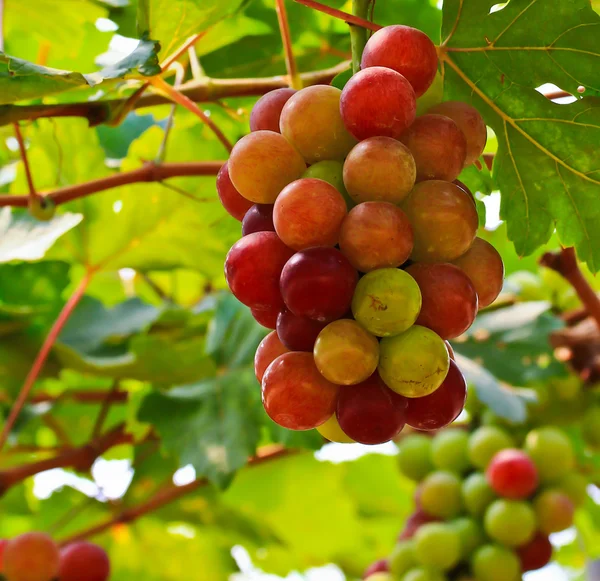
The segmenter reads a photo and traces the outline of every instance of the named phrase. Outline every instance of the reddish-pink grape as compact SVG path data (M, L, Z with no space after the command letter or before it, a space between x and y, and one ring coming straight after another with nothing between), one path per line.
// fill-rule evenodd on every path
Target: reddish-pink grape
M404 527L399 536L397 541L401 541L411 539L422 525L433 522L437 522L441 519L428 514L420 508L417 508L408 518L405 522Z
M363 580L367 580L370 576L376 573L384 573L389 572L389 565L386 559L381 559L373 563L367 568L363 574Z
M342 91L340 106L342 118L348 130L359 140L377 136L385 136L397 139L415 119L416 111L416 99L414 91L408 80L399 73L388 68L382 67L369 67L352 76Z
M300 352L290 352L280 356L271 363L264 374L262 382L262 398L265 409L270 418L278 424L286 428L294 430L306 430L314 428L326 422L331 416L335 410L338 391L338 386L327 381L318 371L314 361L312 353Z
M341 388L339 393L336 412L339 424L343 431L351 438L357 442L370 445L380 444L388 441L395 437L403 428L405 424L406 399L391 391L376 373L362 383Z
M242 221L246 213L252 206L252 202L243 197L237 190L230 179L228 168L228 162L225 162L217 174L216 185L218 195L222 205L229 214L237 220Z
M273 331L266 336L259 345L255 353L254 366L255 374L258 381L261 382L264 374L269 365L278 357L289 351L281 342L277 333Z
M277 333L282 343L291 351L308 351L312 352L316 339L320 332L327 324L310 318L298 316L292 313L288 308L284 307L279 314L277 320Z
M378 66L390 68L403 75L411 84L417 97L425 93L432 83L436 75L438 61L436 47L426 34L419 30L408 26L398 25L392 25L383 28L373 34L368 41L363 52L361 63L363 69L374 66Z
M269 231L274 232L275 228L273 220L273 210L274 206L271 204L253 204L246 213L242 221L242 237L257 232L264 232Z
M29 532L10 539L4 548L3 555L3 574L9 581L52 581L58 574L60 554L57 545L48 534L40 532Z
M477 314L478 306L478 300L476 291L469 277L459 268L449 263L416 263L409 266L406 270L416 281L420 289L422 298L422 307L416 323L432 330L444 339L456 338L467 330L472 324Z
M438 430L452 423L460 414L465 406L467 393L467 384L460 370L451 358L448 374L438 389L429 395L418 398L410 398L407 403L406 416L406 423L417 430Z
M244 237L234 244L227 256L225 262L225 276L230 289L239 301L248 306L255 308L269 309L284 306L279 289L279 280L283 267L292 256L294 251L285 246L274 232L257 232Z
M400 136L400 140L409 148L415 160L417 172L417 181L430 180L444 180L450 182L457 178L464 166L467 150L466 138L453 120L442 115L427 114L417 118L411 126Z
M484 121L477 109L467 103L458 101L447 101L439 104L430 109L428 113L446 116L454 121L466 137L467 151L465 162L465 166L470 165L476 161L483 152L487 139L487 129Z
M269 329L275 329L276 327L277 317L279 313L279 308L276 304L275 307L259 308L251 308L251 313L254 319L261 325Z
M527 453L521 450L508 448L497 452L492 459L486 470L486 478L491 488L500 496L512 499L524 499L530 496L536 489L539 481L537 468Z
M252 109L250 117L250 131L267 130L280 133L280 119L282 110L285 104L296 91L290 88L281 88L270 91L264 95L257 101Z
M530 542L516 549L516 551L521 563L521 568L523 572L538 570L546 566L550 561L552 557L553 549L548 537L542 533L538 532Z
M357 273L345 256L339 250L329 247L314 247L297 253L286 263L281 274L280 289L286 306L297 316L302 316L324 322L330 322L343 316L349 311L358 278Z
M69 545L60 552L60 564L58 577L60 581L107 581L110 574L110 564L108 556L105 550L97 545L83 541L79 541Z
M278 235L287 246L296 250L300 250L316 246L333 246L338 243L339 235L342 222L347 214L346 201L334 186L322 180L313 178L303 178L293 182L283 189L275 203L273 214L274 225Z

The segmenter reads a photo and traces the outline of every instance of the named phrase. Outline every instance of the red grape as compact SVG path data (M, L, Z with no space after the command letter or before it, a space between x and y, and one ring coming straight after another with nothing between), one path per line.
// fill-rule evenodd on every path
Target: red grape
M414 91L407 79L397 72L385 67L369 67L352 76L342 91L340 106L342 118L347 128L357 139L361 140L376 136L385 136L398 138L415 119L416 109L416 99Z
M279 313L279 308L276 304L275 307L259 308L251 308L251 313L254 319L261 325L266 328L271 329L275 329L276 327L277 317Z
M535 499L533 504L535 509L539 530L545 534L549 534L562 531L572 526L574 517L575 506L571 499L564 493L557 489L547 489L540 493Z
M454 184L438 180L420 182L416 185L402 206L410 221L413 229L414 243L411 259L421 262L443 262L455 260L469 249L475 238L478 226L478 216L472 198L460 188Z
M310 318L298 316L294 314L288 309L284 307L279 314L277 320L277 333L282 343L291 351L308 351L312 352L316 339L320 332L327 324Z
M331 416L335 410L338 391L338 387L325 379L318 371L314 361L312 353L298 352L291 352L282 355L273 361L264 374L262 382L262 398L265 409L270 418L281 426L294 430L306 430L314 428L326 422Z
M407 425L419 430L438 430L452 423L461 413L465 405L467 393L467 384L460 370L455 362L451 359L448 373L439 388L429 395L418 398L410 398L407 403L406 418Z
M345 200L335 187L322 180L313 178L303 178L293 182L283 189L275 203L273 215L275 228L282 241L291 248L299 250L315 246L333 246L338 243L339 235L342 222L347 214L347 210Z
M246 213L242 221L242 237L257 232L268 231L275 232L275 227L273 221L273 204L253 204Z
M416 177L416 166L412 155L406 146L396 140L389 137L372 137L361 142L352 149L345 161L343 167L343 176L344 184L350 196L355 203L371 201L385 201L393 203L399 203L406 197L414 185Z
M430 109L428 113L443 115L453 120L466 137L467 151L464 166L470 165L477 160L482 153L485 147L487 139L487 129L484 120L478 111L472 106L464 102L456 101L447 101L439 104Z
M278 357L289 351L281 342L277 333L273 331L266 336L259 345L255 354L254 365L254 369L257 380L261 383L265 372L269 365Z
M422 307L416 323L431 329L444 339L451 339L457 337L466 331L472 324L477 314L478 306L478 300L476 291L469 277L457 267L447 263L416 263L405 269L416 281L420 289L422 298Z
M0 574L3 570L3 556L4 550L9 541L7 540L9 539L0 539Z
M401 135L400 139L410 150L415 160L417 172L417 181L430 180L444 180L450 182L457 178L464 166L467 149L467 143L464 135L453 120L441 115L427 114L417 118L411 126Z
M264 95L257 101L252 109L250 117L250 131L267 130L280 133L280 119L282 110L285 104L296 91L290 88L281 88L270 91Z
M529 456L521 450L511 448L502 450L495 454L486 470L486 477L490 486L498 495L512 499L524 499L530 496L536 489L539 481L537 468Z
M60 581L105 581L109 578L110 572L110 564L108 556L104 549L94 544L84 541L80 541L69 545L61 551L60 560L59 576Z
M59 565L59 551L57 546L49 535L39 532L30 532L18 536L8 541L3 552L3 575L11 581L51 581L57 576Z
M359 384L343 387L339 393L336 413L341 428L348 436L357 442L364 444L373 445L387 442L396 436L403 428L405 424L406 399L393 392L385 385L376 372L371 377Z
M274 232L257 232L244 237L234 244L227 256L225 262L225 276L230 289L239 301L248 306L256 308L274 308L283 304L279 288L279 279L283 268L294 252L284 245Z
M373 34L368 41L364 49L360 67L365 68L375 66L388 67L403 75L411 84L417 97L425 93L434 80L437 70L438 59L435 46L426 34L419 30L408 26L398 25L392 25L383 28Z
M497 250L488 242L480 238L475 238L473 244L464 254L453 261L453 263L466 273L471 280L477 292L479 301L479 307L482 308L488 306L495 300L502 290L504 275L504 267L502 259Z
M297 316L304 316L324 322L328 322L341 317L349 311L358 278L357 273L342 253L334 248L324 247L314 247L297 253L286 263L281 274L280 288L286 306Z
M237 220L242 221L246 213L252 206L252 202L243 197L237 190L230 179L228 168L228 162L225 162L217 174L216 185L218 195L222 205L229 214Z
M363 574L363 580L369 579L368 577L377 573L385 573L390 571L389 566L387 560L381 559L373 563L367 568Z
M541 569L549 563L552 557L553 548L547 536L542 533L538 532L530 542L516 549L521 565L522 571L525 572Z
M398 538L398 541L407 540L412 538L416 532L422 525L433 522L437 522L441 519L428 514L420 508L417 508L408 518L405 523L404 527Z
M412 228L407 216L399 207L387 202L364 202L353 208L348 214L342 223L339 242L341 250L355 268L360 271L365 272L380 268L391 267L397 267L406 262L412 250L413 244L413 237Z

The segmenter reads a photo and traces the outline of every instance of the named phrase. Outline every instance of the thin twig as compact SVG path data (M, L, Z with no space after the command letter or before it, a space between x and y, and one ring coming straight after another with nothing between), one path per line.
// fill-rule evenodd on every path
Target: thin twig
M285 4L285 0L276 0L276 10L279 24L280 34L282 39L289 82L290 87L298 90L302 88L302 81L299 75L294 54Z
M229 153L234 148L228 139L216 124L190 99L181 92L170 85L159 77L153 77L150 82L153 86L167 95L174 102L182 106L200 118L213 132Z
M195 80L199 80L205 77L204 72L199 60L194 46L193 46L188 49L189 61L193 79Z
M113 401L112 396L119 391L119 382L115 380L110 390L106 394L104 401L103 401L92 431L91 437L92 441L100 436L103 426Z
M19 147L20 154L24 169L29 191L29 199L34 200L38 198L38 195L35 188L29 163L25 143L18 123L13 123L15 134Z
M202 32L194 35L187 39L172 55L168 56L165 60L161 65L161 69L164 71L168 69L176 60L190 48L194 46L206 33L206 31Z
M109 390L84 390L68 389L57 395L45 392L37 392L31 396L29 400L31 404L46 403L56 403L64 399L69 399L81 404L95 404L102 403L108 396L112 403L125 403L129 395L127 391L117 391L113 393ZM9 404L13 402L6 392L0 392L0 403Z
M203 203L210 202L214 201L214 198L199 198L188 192L182 188L165 182L159 182L160 185L185 197L197 203Z
M88 271L82 279L59 314L51 328L38 354L35 359L16 400L12 407L8 418L0 435L0 451L6 442L12 428L27 400L36 380L41 372L55 342L64 326L85 292L86 289L93 276L93 271Z
M178 105L174 103L171 107L166 123L163 136L154 162L158 164L164 161L166 154L166 146L174 121L174 116ZM171 65L175 70L176 74L175 76L174 87L178 88L183 81L185 74L185 68L179 63L175 62Z
M362 27L376 32L383 27L366 19L340 10L338 10L321 3L314 0L294 0L301 4L327 14L335 18L343 20L347 23Z

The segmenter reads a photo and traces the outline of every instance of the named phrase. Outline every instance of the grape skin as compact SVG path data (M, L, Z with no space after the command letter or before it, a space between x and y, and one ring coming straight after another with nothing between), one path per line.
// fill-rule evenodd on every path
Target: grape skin
M60 556L60 561L59 576L60 581L107 581L110 574L110 564L108 556L104 549L94 544L83 541L79 541L71 544L61 551Z
M514 500L498 499L491 503L486 510L484 517L484 524L485 530L489 537L502 544L511 547L516 547L528 543L533 537L536 531L536 516L533 509L527 502Z
M462 509L461 480L456 474L445 471L437 471L429 474L423 481L421 485L421 493L420 498L422 507L425 512L433 516L444 519L450 519L459 515Z
M431 449L432 447L431 438L422 434L413 434L405 436L399 448L398 465L401 473L412 480L419 482L434 469L431 458ZM407 410L410 403L410 399L407 403Z
M3 574L11 581L51 581L57 576L59 568L59 551L56 545L49 535L39 532L30 532L18 536L8 541L2 554Z
M291 351L303 351L312 352L317 338L319 334L327 324L325 323L304 317L297 316L288 309L283 307L277 318L277 333L282 343Z
M546 534L549 534L562 531L572 526L574 517L575 507L573 503L569 497L561 491L554 489L549 489L540 493L534 501L534 506L540 531Z
M414 538L416 555L419 562L426 566L434 567L441 570L446 570L450 569L456 565L460 558L460 538L458 534L452 527L445 523L429 523L422 526L416 533Z
M486 471L486 476L490 485L495 492L501 496L513 499L524 499L530 496L538 486L538 473L534 463L524 451L509 448L500 451L493 457Z
M337 189L344 199L348 210L354 207L355 203L349 195L345 187L343 180L343 165L341 161L329 160L325 160L311 165L302 175L303 178L315 178L325 181Z
M270 91L261 97L255 104L251 112L249 122L251 131L267 130L280 133L280 120L282 109L287 102L297 91L290 88L281 88Z
M325 423L317 427L317 430L323 437L332 442L341 443L352 443L356 442L344 433L340 426L335 413Z
M462 495L464 506L471 515L477 517L481 517L489 505L496 499L496 495L490 486L484 474L478 472L474 472L465 479L462 484Z
M547 536L538 532L535 536L529 543L518 548L517 553L521 563L521 567L523 572L531 571L540 569L548 564L552 558L553 548Z
M519 560L514 552L504 547L492 544L488 544L478 549L474 555L471 562L473 573L478 581L521 581L521 573Z
M465 430L459 429L447 429L437 434L433 440L432 447L432 461L437 470L445 470L459 474L463 473L469 469L470 465L467 454L468 439L469 435Z
M469 457L473 465L480 469L486 469L489 463L496 453L506 448L513 448L515 443L511 436L505 431L497 426L481 426L472 433L469 440Z
M269 365L278 357L289 351L281 342L277 333L273 331L266 336L261 342L256 350L254 362L254 369L257 380L261 383L265 372Z
M246 213L242 221L242 237L252 233L264 231L275 231L275 227L273 221L273 205L269 204L253 204Z
M567 436L557 428L551 427L543 427L529 432L526 439L524 448L536 465L539 472L540 480L544 482L555 480L567 474L573 470L575 462L573 447Z
M227 160L220 169L217 175L216 182L217 192L221 203L226 211L235 219L242 221L248 211L252 206L252 202L243 197L237 190L233 184L230 177L228 167L229 162Z
M279 306L276 304L274 308L251 308L251 313L256 322L257 322L264 327L272 330L276 328L276 324L279 311Z

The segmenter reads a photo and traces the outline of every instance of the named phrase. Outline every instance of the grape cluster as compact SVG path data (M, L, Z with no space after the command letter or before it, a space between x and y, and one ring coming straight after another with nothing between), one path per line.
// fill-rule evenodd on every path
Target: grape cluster
M230 249L225 262L225 276L232 293L249 308L257 321L274 332L267 336L256 352L256 371L266 412L279 425L295 430L317 429L331 441L376 444L391 440L407 424L421 430L439 429L455 420L465 405L466 383L453 359L448 341L468 330L480 308L489 305L500 293L503 279L503 262L493 246L477 237L478 217L472 193L455 178L481 155L486 142L486 123L472 106L459 102L442 102L417 117L417 99L426 93L437 75L437 49L425 34L407 26L388 26L370 37L362 58L362 68L342 89L321 84L299 90L277 89L257 100L250 117L251 133L239 140L217 178L217 191L226 211L242 222L242 238Z
M551 561L552 551L549 535L572 526L575 509L586 500L587 480L574 470L574 452L570 440L556 427L543 427L532 430L526 436L521 448L517 447L512 435L498 426L484 425L471 434L458 428L443 430L432 438L422 433L407 435L400 444L399 466L402 473L418 483L415 496L416 510L407 520L390 558L374 563L366 572L364 578L373 581L520 581L522 573L542 568Z
M30 532L18 536L10 540L0 540L0 578L4 577L8 581L107 581L110 574L110 566L109 559L104 549L92 543L80 541L68 545L61 551L51 537L44 533L38 532Z

